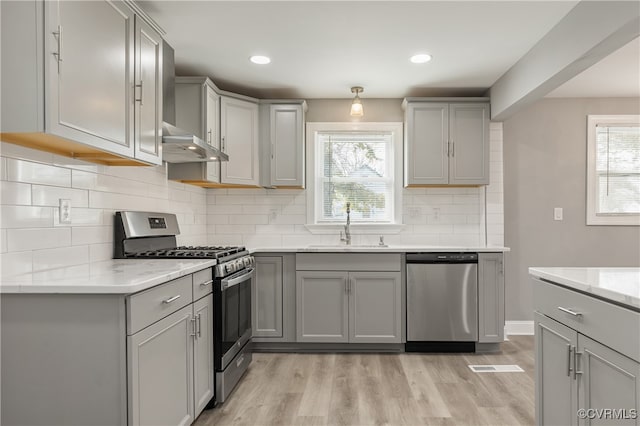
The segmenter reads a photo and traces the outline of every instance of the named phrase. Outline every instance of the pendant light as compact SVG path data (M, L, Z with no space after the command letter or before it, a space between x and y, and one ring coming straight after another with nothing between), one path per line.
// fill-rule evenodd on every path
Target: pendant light
M351 106L350 115L354 117L363 117L363 106L360 98L359 97L359 93L363 92L363 88L357 86L351 88L351 92L356 94Z

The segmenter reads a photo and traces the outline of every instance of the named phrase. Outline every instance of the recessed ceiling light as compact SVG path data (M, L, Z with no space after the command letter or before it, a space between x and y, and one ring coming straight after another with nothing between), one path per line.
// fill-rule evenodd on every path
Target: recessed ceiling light
M428 62L432 59L432 56L428 54L416 54L411 57L410 60L413 63L420 64Z
M249 58L252 63L263 65L268 64L272 61L271 60L269 57L260 55L254 55Z
M197 148L196 146L190 145L192 146L188 146L188 149L192 150L196 150Z
M217 160L217 157L213 156L208 158L211 160Z

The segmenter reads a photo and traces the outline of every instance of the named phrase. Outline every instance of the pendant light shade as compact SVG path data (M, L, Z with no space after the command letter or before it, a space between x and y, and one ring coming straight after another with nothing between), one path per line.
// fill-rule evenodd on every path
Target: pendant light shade
M359 93L363 92L363 87L352 87L351 90L352 93L355 93L355 98L354 98L351 106L350 115L354 117L363 117L363 106L360 98L359 97Z

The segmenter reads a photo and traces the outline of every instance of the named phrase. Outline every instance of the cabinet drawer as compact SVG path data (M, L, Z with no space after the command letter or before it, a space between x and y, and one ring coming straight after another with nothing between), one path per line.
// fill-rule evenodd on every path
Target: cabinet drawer
M590 337L635 360L640 362L640 313L625 308L539 279L533 279L534 309L539 312L577 331L582 334ZM573 315L565 310L573 312L581 315Z
M212 293L213 287L213 268L208 268L197 272L193 274L193 299L194 301L198 300L204 296L208 294Z
M319 271L401 271L401 255L397 253L298 253L296 256L296 270Z
M140 330L189 304L193 301L192 296L192 275L188 275L130 296L127 301L127 316L128 320L127 331L129 335L134 334Z

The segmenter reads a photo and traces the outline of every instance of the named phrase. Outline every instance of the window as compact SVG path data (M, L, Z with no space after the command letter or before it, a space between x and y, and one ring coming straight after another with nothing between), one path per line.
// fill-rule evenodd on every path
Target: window
M587 185L587 225L640 225L640 116L634 115L588 115L588 162Z
M346 204L350 203L350 215L352 226L362 228L368 226L376 227L376 232L380 232L380 226L399 224L401 216L400 208L402 159L401 160L402 123L308 123L307 140L308 146L308 173L309 193L307 197L308 223L312 226L329 228L344 224L346 220Z

